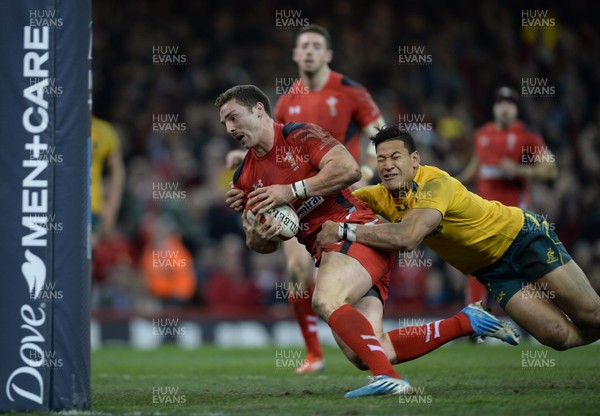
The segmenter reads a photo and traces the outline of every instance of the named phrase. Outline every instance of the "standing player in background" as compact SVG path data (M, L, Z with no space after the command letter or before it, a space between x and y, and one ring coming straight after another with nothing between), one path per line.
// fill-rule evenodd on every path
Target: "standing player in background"
M125 170L121 154L119 138L113 126L108 122L93 116L91 126L91 202L93 247L101 237L115 235L117 217L125 182ZM105 191L103 173L105 168L109 168Z
M493 109L494 120L485 124L474 132L475 147L473 156L464 170L455 177L464 184L476 180L476 193L484 199L498 201L505 205L515 206L525 209L530 209L530 198L528 187L528 180L543 181L555 179L558 174L554 159L543 139L536 133L528 129L522 121L518 120L518 92L504 85L496 91ZM465 290L465 303L469 304L487 297L487 289L473 276L469 276Z
M119 138L113 126L107 121L92 116L91 127L91 192L92 236L92 245L94 259L92 270L93 281L92 290L92 305L96 306L102 297L100 285L104 278L101 265L102 261L97 262L99 249L102 252L101 243L103 239L115 238L117 234L116 225L118 212L120 205L125 182L125 170L121 155ZM109 169L105 184L104 173L105 169Z
M367 138L376 133L376 129L384 125L384 121L378 108L365 88L343 75L330 69L329 65L333 56L330 33L324 28L317 25L310 25L303 28L297 33L293 53L293 60L297 63L300 77L278 101L274 111L274 119L279 123L298 122L310 122L323 128L347 148L357 162L361 162L361 131ZM296 369L296 373L308 373L324 369L323 353L319 342L317 330L317 316L312 309L310 298L297 299L289 297L296 318L300 326L307 350L306 358L303 365ZM311 279L314 273L313 262L309 253L296 239L285 241L284 246L290 282L302 292L310 292ZM368 146L369 153L364 157L364 163L361 169L362 180L352 187L358 187L367 183L373 178L376 162L373 146ZM245 151L233 151L227 155L227 164L229 168L235 167L245 155Z

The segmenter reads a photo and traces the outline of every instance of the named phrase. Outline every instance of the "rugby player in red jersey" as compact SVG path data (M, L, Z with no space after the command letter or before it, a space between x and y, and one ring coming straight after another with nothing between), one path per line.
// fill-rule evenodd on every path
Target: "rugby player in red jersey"
M357 162L364 161L361 171L363 176L361 183L355 184L353 188L366 184L373 176L373 172L376 168L375 154L372 146L367 147L368 153L361 159L361 133L366 137L373 135L384 123L380 111L365 88L342 74L331 70L329 66L333 56L330 33L320 25L308 25L297 32L293 52L293 60L297 63L300 77L290 86L282 91L286 93L277 101L274 111L275 120L281 123L296 122L308 122L320 126L346 147ZM308 373L324 369L324 359L317 332L317 316L311 307L310 296L311 279L314 274L314 267L311 257L300 243L294 238L283 243L290 281L306 296L290 297L289 300L301 330L306 346L306 358L303 365L296 369L296 373ZM245 155L245 151L234 150L227 155L227 166L232 168L238 165Z
M397 330L394 338L382 330L383 306L387 297L390 273L396 255L350 242L328 244L316 250L316 235L327 220L364 224L376 224L381 221L368 206L353 195L348 187L360 179L359 165L345 148L327 132L314 124L304 123L279 124L272 120L269 100L261 90L251 85L240 85L227 90L217 98L215 105L219 110L220 120L230 135L249 151L234 175L234 186L247 196L242 203L259 217L275 206L291 203L300 218L300 225L297 239L310 252L319 268L311 306L330 327L339 346L349 359L359 368L368 368L375 378L369 385L347 393L346 398L385 394L402 394L412 391L410 384L395 371L392 364L420 356L459 336L472 335L493 336L514 344L517 338L506 325L479 307L470 305L453 317L423 327L427 331L420 331L420 336L409 335ZM281 243L275 239L281 229L280 222L270 217L264 223L256 220L251 225L244 212L242 219L247 246L258 253L269 253L278 249ZM399 353L407 343L411 343L411 355L399 357ZM289 153L295 157L280 157Z
M473 156L464 170L456 178L465 184L475 180L477 194L485 199L498 201L505 205L514 206L530 210L530 196L528 190L528 180L542 181L555 179L558 175L554 157L540 135L526 127L524 123L518 119L518 107L519 97L518 92L506 85L496 90L493 109L494 120L485 124L474 132L475 147ZM487 297L487 289L474 276L470 276L465 287L465 303L469 304Z

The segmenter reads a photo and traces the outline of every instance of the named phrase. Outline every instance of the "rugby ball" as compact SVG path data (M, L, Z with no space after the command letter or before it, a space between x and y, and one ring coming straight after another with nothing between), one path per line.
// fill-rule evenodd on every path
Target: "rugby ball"
M287 204L283 204L275 207L267 211L261 218L261 223L265 223L267 221L267 217L273 216L281 222L283 228L277 237L281 240L284 241L291 239L298 233L299 227L299 219L297 214L291 206ZM245 212L246 217L251 225L255 220L255 215L249 207Z

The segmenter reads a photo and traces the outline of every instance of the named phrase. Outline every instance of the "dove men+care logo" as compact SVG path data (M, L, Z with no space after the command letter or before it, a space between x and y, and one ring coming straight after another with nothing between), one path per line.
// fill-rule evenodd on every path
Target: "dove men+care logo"
M22 77L26 79L35 78L37 83L22 82L26 86L23 90L24 105L21 120L23 143L23 154L21 162L21 205L20 210L22 235L20 245L24 257L14 260L22 265L20 271L26 284L16 283L17 290L27 289L28 293L16 293L17 303L21 303L18 314L20 343L14 345L15 350L19 351L19 360L14 361L15 368L5 382L4 393L10 401L25 400L42 405L45 394L44 378L41 370L44 366L45 357L44 348L46 340L43 334L46 321L45 303L35 302L43 291L46 280L46 263L35 252L46 251L48 229L44 225L48 222L49 208L48 160L42 156L48 147L46 131L51 123L49 111L49 100L44 96L49 76L49 64L52 60L50 49L50 33L48 27L36 27L24 26Z

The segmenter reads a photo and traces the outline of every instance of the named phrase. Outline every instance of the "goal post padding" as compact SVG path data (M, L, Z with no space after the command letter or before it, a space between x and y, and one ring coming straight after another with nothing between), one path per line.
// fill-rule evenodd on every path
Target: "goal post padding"
M91 11L89 0L38 1L20 0L0 4L0 124L0 213L1 217L0 252L0 412L15 410L40 410L87 409L91 407L90 382L90 312L89 173L91 87L90 83Z

